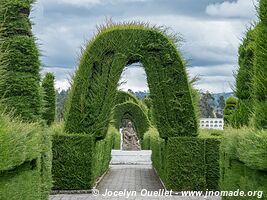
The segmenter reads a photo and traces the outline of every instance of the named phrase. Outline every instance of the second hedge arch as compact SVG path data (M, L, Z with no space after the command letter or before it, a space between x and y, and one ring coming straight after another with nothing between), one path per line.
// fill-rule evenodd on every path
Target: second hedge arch
M141 62L145 69L151 97L153 101L156 125L162 138L181 136L192 136L197 134L197 122L190 92L188 80L183 59L172 38L167 36L164 32L156 28L141 24L134 24L128 24L116 25L112 24L104 27L86 47L81 57L79 67L75 75L69 99L66 119L65 130L70 133L81 133L94 134L96 139L101 139L105 137L111 116L111 111L115 104L114 100L116 95L118 82L124 67L136 62Z
M143 139L144 134L149 128L149 121L147 116L145 112L141 109L139 105L135 103L130 101L126 101L126 102L116 105L113 111L114 116L115 126L118 130L119 129L121 124L122 119L128 119L133 122L135 128L138 136L141 139Z

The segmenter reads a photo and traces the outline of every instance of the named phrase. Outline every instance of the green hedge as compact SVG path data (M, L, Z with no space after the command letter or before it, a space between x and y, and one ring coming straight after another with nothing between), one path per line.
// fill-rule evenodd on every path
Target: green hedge
M121 127L121 123L123 119L129 119L133 124L139 138L142 139L144 134L148 129L150 125L147 115L141 107L137 104L131 101L127 101L127 102L122 103L115 106L113 110L113 112L114 126L119 130Z
M18 199L23 200L37 200L35 199L47 200L52 185L51 172L51 142L50 137L44 129L38 124L27 124L19 122L15 120L12 121L8 116L1 115L0 118L0 191L0 199L7 199L14 200Z
M53 136L53 166L52 171L54 183L54 189L58 190L77 189L89 189L93 187L97 178L103 174L108 168L111 157L111 151L113 144L114 138L113 134L107 134L106 139L95 142L95 138L89 134L68 134L64 133L62 127L58 126L59 127L52 127L55 133Z
M267 135L266 131L256 131L251 129L243 128L239 130L235 129L226 129L224 137L221 144L221 180L220 182L221 190L227 190L234 191L239 189L246 192L249 191L264 191L264 196L260 199L267 199L267 157L266 153L267 145ZM223 199L259 199L256 197L226 197Z
M143 143L150 143L150 148L152 151L152 162L155 169L167 188L177 191L200 190L205 191L206 189L211 190L219 190L219 184L220 173L219 162L219 152L220 140L217 136L209 137L205 136L201 137L174 137L170 138L166 141L160 138L156 129L150 129L145 135L145 140L151 140Z
M75 74L71 90L67 108L65 130L69 133L83 133L92 134L99 139L104 138L111 118L111 110L115 105L115 100L117 85L124 67L127 65L137 62L143 63L146 73L155 112L155 121L161 137L164 138L178 136L187 136L196 135L198 127L189 87L187 75L185 67L185 63L175 43L177 39L166 34L166 31L140 23L130 23L128 24L110 24L105 27L89 42L80 59L80 64L78 69Z

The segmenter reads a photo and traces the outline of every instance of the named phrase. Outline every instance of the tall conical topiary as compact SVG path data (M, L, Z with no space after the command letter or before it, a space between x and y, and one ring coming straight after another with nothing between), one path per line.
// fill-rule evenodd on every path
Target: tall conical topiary
M43 104L42 118L46 121L48 125L51 125L52 121L53 123L55 119L56 105L56 96L54 84L55 78L53 74L51 73L46 73L46 74L42 82L43 96Z
M238 99L239 99L235 113L235 119L233 124L235 127L248 126L249 124L251 114L252 110L252 106L253 90L252 86L253 72L254 56L255 46L255 29L251 29L247 32L246 36L243 41L239 48L239 68L237 72L236 79L236 90L235 92Z
M256 128L261 129L267 129L267 0L260 0L260 6L259 11L260 21L257 27L256 34L255 49L254 72L253 82L254 100L254 124Z
M33 0L1 0L0 7L0 50L1 57L0 58L0 74L1 78L0 85L0 97L9 111L12 110L16 115L21 116L22 119L31 121L39 119L40 115L40 77L39 73L40 69L39 52L35 42L35 39L32 34L31 29L31 23L29 19L29 14Z

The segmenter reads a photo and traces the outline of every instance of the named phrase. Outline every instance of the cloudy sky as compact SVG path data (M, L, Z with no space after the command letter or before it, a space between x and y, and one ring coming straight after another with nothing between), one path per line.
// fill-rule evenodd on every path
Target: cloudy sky
M203 91L208 90L212 92L229 92L234 82L233 73L237 67L237 51L241 40L246 30L256 19L255 4L256 0L38 0L34 6L31 18L35 24L33 30L38 40L42 55L43 73L47 71L54 72L56 76L56 87L63 89L69 88L68 80L78 64L77 61L80 54L80 50L86 43L96 33L96 26L105 23L106 19L111 19L116 22L129 21L135 20L157 25L162 25L170 28L171 32L178 33L183 36L184 41L180 47L185 57L189 63L188 71L190 76L200 75L201 79L196 86ZM126 89L129 88L135 91L147 89L145 72L141 67L133 66L124 71L122 79L128 82L121 87Z

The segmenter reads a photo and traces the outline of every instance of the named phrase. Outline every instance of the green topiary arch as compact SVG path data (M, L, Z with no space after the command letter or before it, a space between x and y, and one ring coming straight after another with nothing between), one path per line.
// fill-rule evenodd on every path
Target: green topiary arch
M115 127L119 130L123 119L127 119L134 123L133 124L136 130L137 134L140 139L143 139L143 137L146 131L148 131L148 130L150 126L149 120L147 115L141 107L137 104L131 101L126 101L126 102L119 104L114 107L113 112L114 123Z
M105 137L110 119L111 111L115 104L115 98L117 86L122 72L125 66L137 62L141 62L145 69L147 76L147 80L154 108L156 125L161 137L163 138L179 136L191 136L197 134L197 123L191 96L184 62L172 39L158 29L141 24L125 24L121 25L110 25L102 29L90 43L86 47L81 57L79 67L75 74L68 104L65 127L66 131L72 133L81 133L94 134L96 138L100 139Z

